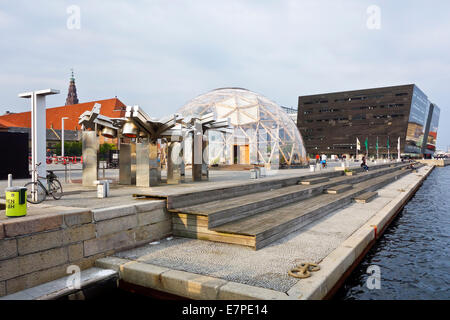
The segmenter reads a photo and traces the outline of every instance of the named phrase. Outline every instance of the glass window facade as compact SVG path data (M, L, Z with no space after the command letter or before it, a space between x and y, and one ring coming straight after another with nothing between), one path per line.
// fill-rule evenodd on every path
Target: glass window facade
M401 155L417 158L432 154L436 144L437 130L439 119L439 107L435 112L427 96L414 84L396 86L319 94L304 96L299 96L297 125L304 139L306 149L310 156L317 154L356 156L356 139L363 141L368 140L368 151L363 147L361 151L366 152L369 156L385 158L393 156L397 151L397 142L400 137Z
M210 113L214 113L217 119L229 118L233 129L230 133L214 132L209 132L209 164L268 164L286 166L300 164L306 162L306 153L301 136L294 122L282 108L268 98L248 90L240 88L221 88L209 92L195 98L182 107L178 112L186 117L195 115L199 116Z
M430 107L430 103L427 96L416 86L414 86L409 119L407 128L406 141L405 149L404 150L405 154L422 154L422 145L424 138L426 128L426 124Z
M434 104L432 104L432 108L433 108L431 115L430 125L425 148L425 152L431 154L435 152L436 150L436 144L438 128L440 115L440 110L438 106Z

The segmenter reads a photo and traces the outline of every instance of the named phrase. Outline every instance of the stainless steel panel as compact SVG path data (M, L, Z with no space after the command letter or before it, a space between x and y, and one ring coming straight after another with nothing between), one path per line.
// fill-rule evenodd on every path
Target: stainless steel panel
M158 154L158 147L157 143L150 143L149 145L150 151L149 156L150 154L150 159L149 163L150 167L150 186L156 186L161 184L161 161L159 161Z
M120 144L119 157L119 184L130 185L136 184L136 144L133 143L129 144L125 144Z
M205 181L209 180L209 165L208 161L209 157L209 146L208 135L207 133L203 135L202 146L202 168L201 170L202 180Z
M177 184L181 183L182 178L181 171L181 167L183 155L182 150L182 142L173 141L168 143L168 155L167 160L168 164L167 173L167 184Z
M82 131L82 154L83 158L82 173L82 186L93 186L95 180L98 180L98 156L99 144L97 135L95 131Z
M136 186L143 187L150 187L150 151L148 142L136 143Z
M161 184L161 170L160 163L158 160L158 148L156 143L143 142L136 144L136 185L140 187L147 187L156 186Z

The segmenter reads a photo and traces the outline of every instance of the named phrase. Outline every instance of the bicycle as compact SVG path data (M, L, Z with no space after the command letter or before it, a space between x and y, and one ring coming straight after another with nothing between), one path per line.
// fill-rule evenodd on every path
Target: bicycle
M37 182L30 182L24 185L27 189L27 200L29 203L36 204L43 202L46 199L47 195L51 195L56 201L62 198L63 192L62 186L53 171L47 170L48 173L46 177L42 177L37 175L37 167L42 163L36 164L36 169L32 171L34 175L36 171L37 178ZM47 189L44 185L39 179L46 179L47 185ZM32 195L36 194L35 199Z

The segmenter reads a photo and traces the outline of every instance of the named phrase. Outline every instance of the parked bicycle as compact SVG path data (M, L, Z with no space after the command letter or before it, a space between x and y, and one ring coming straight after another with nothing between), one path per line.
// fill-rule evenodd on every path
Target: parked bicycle
M63 196L63 191L62 186L53 171L47 169L47 176L45 177L37 176L37 182L30 182L25 185L27 189L27 201L30 203L37 204L42 202L46 199L47 195L51 195L55 200L59 200ZM42 163L36 164L36 169L32 170L33 174L37 171L37 167ZM45 179L47 187L42 183L40 179ZM36 197L32 196L36 193Z

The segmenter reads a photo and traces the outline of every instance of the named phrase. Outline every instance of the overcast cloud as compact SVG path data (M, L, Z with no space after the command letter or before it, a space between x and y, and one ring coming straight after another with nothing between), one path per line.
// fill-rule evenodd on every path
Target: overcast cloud
M34 1L0 0L0 114L7 110L17 112L29 110L29 101L16 97L20 92L51 87L60 90L62 94L48 97L48 106L64 105L67 92L70 68L74 68L80 102L117 97L127 105L139 104L155 117L174 112L193 97L218 87L235 86L244 87L264 95L282 105L296 107L299 95L415 83L442 109L438 136L438 147L450 146L450 113L447 103L450 97L450 0L422 1L407 0L385 1L346 0L274 1L197 0L187 1L118 1L105 0L95 1ZM381 10L381 30L367 29L367 7L377 4ZM71 5L78 5L81 11L81 29L67 29L67 8Z

